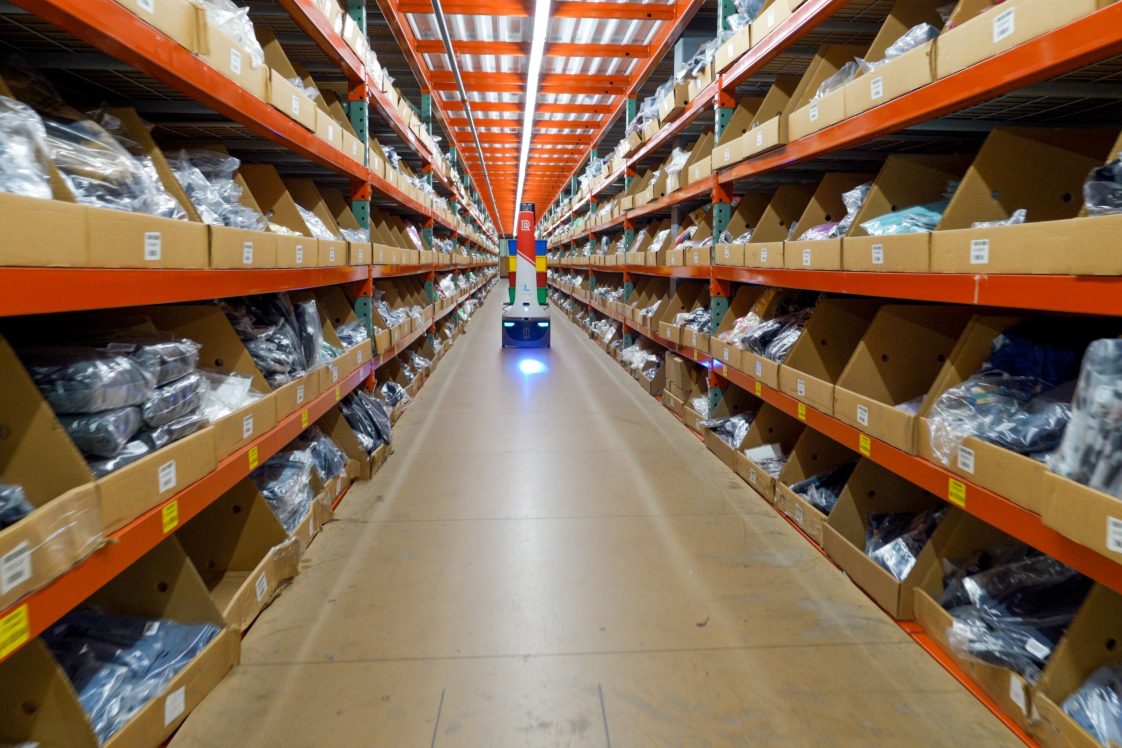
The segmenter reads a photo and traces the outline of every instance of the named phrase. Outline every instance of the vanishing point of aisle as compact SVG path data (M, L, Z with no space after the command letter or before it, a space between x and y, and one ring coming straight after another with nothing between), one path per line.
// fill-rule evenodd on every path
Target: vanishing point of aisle
M173 747L503 746L1000 746L1020 744L997 720L820 554L555 309L552 350L504 351L499 348L501 293L495 292L439 367L394 432L395 455L371 482L355 485L303 559L303 571L252 628L244 640L241 665L193 713L172 743Z

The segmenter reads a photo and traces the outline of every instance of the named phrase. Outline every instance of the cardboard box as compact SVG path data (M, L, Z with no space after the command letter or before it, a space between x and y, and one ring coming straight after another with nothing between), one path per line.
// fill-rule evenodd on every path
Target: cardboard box
M11 266L82 267L91 265L87 238L87 219L90 209L65 199L46 199L3 193L0 197L0 265Z
M788 118L800 89L802 78L796 75L778 75L757 109L751 129L732 144L734 162L775 148L788 142Z
M39 741L45 745L98 746L97 737L70 681L41 639L34 639L0 665L0 721L4 726L4 739ZM88 605L111 614L196 623L226 624L176 539L169 537L91 596ZM239 661L240 638L235 630L224 628L149 701L101 746L111 748L161 744L174 733L183 720Z
M754 231L759 224L761 218L770 200L770 194L757 192L747 194L741 197L730 219L726 230L734 239L740 237L750 230ZM722 242L715 245L714 253L714 263L719 265L734 266L744 266L744 244L728 243Z
M718 402L712 409L708 417L713 420L726 418L742 414L749 416L758 412L762 405L761 401L743 390L730 385ZM741 444L747 436L747 432L737 444L730 444L719 437L710 429L703 429L703 436L706 446L731 470L735 472L742 458L739 451ZM687 406L687 423L695 430L702 430L696 423L704 418ZM705 394L699 390L704 383L699 381L690 395L690 399Z
M296 203L285 182L273 166L262 164L242 164L239 172L262 211L270 215L270 221L297 233L299 237L277 235L277 266L290 267L319 266L320 241L312 237L312 232L301 216Z
M1048 471L1044 471L1043 503L1042 518L1044 524L1068 538L1097 552L1117 562L1122 562L1122 500L1070 480Z
M747 52L751 46L750 25L747 25L731 36L718 50L714 62L716 72L722 72L729 67Z
M1118 153L1117 131L1028 128L997 128L991 132L958 188L931 239L933 272L1111 275L1122 274L1122 263L1108 247L1122 221L1120 216L1081 217L1082 184L1090 171ZM972 229L973 223L1004 220L1020 209L1027 209L1027 224Z
M770 503L775 503L775 478L764 469L761 464L748 457L746 453L750 450L767 445L777 445L782 454L790 455L804 428L804 424L771 405L765 403L759 410L745 438L741 444L736 467L737 473L762 496Z
M250 53L239 45L218 26L207 21L204 13L199 13L199 55L205 62L222 75L231 80L258 99L267 100L269 92L270 68L265 64L254 66Z
M338 228L356 231L361 231L361 226L340 190L320 187L319 192L329 210L332 214ZM347 241L349 264L354 265L367 265L371 263L373 255L371 242L353 242Z
M750 267L771 268L783 268L785 264L785 241L789 235L791 226L797 223L801 215L805 212L816 189L815 185L807 184L784 184L778 188L760 217L751 236L751 241L743 246L743 265Z
M781 25L792 13L788 0L768 0L768 2L750 25L751 31L751 46L759 45L765 37Z
M919 400L915 413L920 412L934 382L970 319L969 307L886 305L879 309L836 383L834 416L860 430L912 455L917 452L917 415L896 406Z
M837 381L882 303L878 300L854 298L843 299L831 298L822 301L808 321L803 333L792 348L785 362L779 368L779 389L786 394L799 400L828 415L834 415L834 389Z
M677 288L660 306L658 310L652 317L650 322L651 330L664 339L679 343L679 336L681 328L675 324L677 314L688 311L693 308L698 299L705 290L703 283L693 282L680 282Z
M986 0L960 0L948 23L948 29L937 40L936 65L936 77L940 79L1074 21L1108 5L1110 0L1075 0L1058 4L1047 0L1008 0L998 5Z
M0 337L0 388L4 393L5 404L0 417L0 431L8 436L0 440L0 483L21 486L34 511L0 532L0 607L5 607L57 577L98 548L103 539L96 490L86 463L59 423L53 411L7 342Z
M737 320L747 315L764 292L764 287L746 284L737 287L733 296L729 301L728 309L720 323L715 329L711 338L709 352L715 358L738 370L743 370L742 358L745 352L733 342L726 342L720 338L727 333L731 333L736 324Z
M689 83L684 81L675 84L671 90L659 103L659 120L663 123L667 123L678 117L689 104Z
M208 227L209 233L210 258L209 267L214 268L269 268L277 266L277 236L271 233L213 225Z
M937 550L956 525L959 516L952 506L918 556L914 566L906 578L901 581L865 553L868 520L871 513L919 512L947 506L942 501L868 459L859 462L842 493L823 531L823 549L878 605L897 620L912 620L915 613L913 591L922 581L921 571L930 568L935 562Z
M301 178L289 178L284 180L285 186L295 202L315 215L323 224L331 234L340 239L330 239L320 238L318 242L319 252L317 265L322 266L342 266L349 263L350 256L347 242L342 237L332 211L311 179Z
M855 58L864 56L868 49L863 45L822 45L811 61L796 93L792 98L788 124L790 140L797 140L838 122L845 118L845 86L839 87L820 97L816 95L822 84Z
M205 29L202 10L186 0L116 0L117 3L127 8L146 22L187 49L193 52L199 52L199 33Z
M828 223L841 221L847 215L847 209L843 201L842 195L856 187L871 180L871 176L866 174L831 172L824 175L796 225L796 234L803 236L807 230ZM807 241L797 239L786 241L784 247L784 267L791 269L816 270L842 270L842 237L833 238Z
M731 165L747 157L747 141L742 138L752 129L764 98L756 96L747 96L738 101L732 115L718 138L714 141L711 157L711 168L717 170Z
M317 106L304 91L302 87L298 88L292 81L301 77L287 56L273 32L266 26L258 24L253 28L264 51L266 63L270 69L267 102L274 107L313 133L316 129Z
M929 41L891 60L884 61L885 53L910 29L926 22L939 30L945 24L938 12L942 0L897 0L865 56L871 62L882 62L874 71L860 75L844 87L845 111L846 117L853 117L883 103L920 88L932 82L935 76L935 41Z
M821 546L823 542L823 532L828 516L802 496L794 492L790 487L809 478L824 474L847 464L855 464L860 460L859 455L812 428L805 428L797 440L783 469L775 483L775 504L783 513L797 524L799 528Z
M849 233L843 239L843 269L858 271L907 272L930 272L930 232L871 236L861 225L871 220L908 207L938 203L947 195L948 186L961 180L969 165L969 158L959 156L905 155L894 154L889 156L873 182L872 188L857 214Z

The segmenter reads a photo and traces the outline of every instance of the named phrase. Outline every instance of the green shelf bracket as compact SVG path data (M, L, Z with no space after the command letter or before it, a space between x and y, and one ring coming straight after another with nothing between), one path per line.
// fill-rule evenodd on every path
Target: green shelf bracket
M353 200L351 203L351 210L360 226L368 229L370 224L371 204L370 200Z
M367 332L368 336L373 337L372 306L372 297L360 296L355 299L354 304L354 309L356 316Z
M629 332L625 332L623 336L624 348L628 348L635 344L635 337Z
M714 245L719 242L721 236L731 222L732 210L731 203L712 203L713 241Z
M718 6L718 32L728 30L729 28L729 19L737 14L736 3L732 0L719 0L717 4Z
M711 297L710 306L711 312L710 335L715 334L723 320L729 309L729 299L720 295Z
M437 296L436 294L433 280L430 279L425 281L424 286L424 290L426 294L430 301L436 301Z
M635 238L636 233L634 229L625 229L623 233L624 241L625 251L631 251Z
M715 127L717 138L721 137L725 129L731 120L736 109L729 107L718 107L716 110L716 116Z
M635 287L633 281L624 281L624 300L629 301Z
M626 99L625 107L625 124L629 125L638 115L638 99L633 97Z
M711 411L717 408L724 396L724 389L716 387L711 387L708 393L711 409Z

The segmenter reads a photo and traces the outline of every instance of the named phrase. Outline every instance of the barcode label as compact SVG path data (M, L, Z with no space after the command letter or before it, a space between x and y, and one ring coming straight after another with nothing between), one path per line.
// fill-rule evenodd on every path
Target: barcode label
M1009 682L1009 693L1010 699L1023 713L1027 713L1027 708L1026 697L1023 683L1015 673L1010 673Z
M884 248L882 244L876 244L871 246L871 262L875 265L884 265Z
M870 83L870 96L872 100L876 100L882 98L884 94L884 83L882 77L875 77Z
M1025 647L1027 651L1035 657L1042 660L1047 658L1050 655L1051 649L1035 639L1029 638L1026 642Z
M300 114L300 103L298 97L294 94L291 99L291 112L294 117L298 117Z
M764 135L762 131L757 132L756 139L756 144L758 147L764 145Z
M250 437L254 431L254 419L252 414L243 417L243 439Z
M810 106L809 113L809 117L811 122L816 122L819 117L819 111L817 102L812 102Z
M729 146L725 146L723 153L723 159L726 164L731 160L731 149Z
M266 574L262 573L255 582L255 592L257 600L259 603L263 601L268 588L268 582Z
M988 264L989 258L990 243L988 239L971 240L970 251L970 264Z
M175 691L169 693L165 699L164 708L164 723L165 727L172 724L176 719L184 713L185 709L185 687L181 687Z
M766 22L769 29L773 27L775 23L774 10L769 9L766 15Z
M804 515L803 508L797 504L794 508L794 518L798 524L802 525L804 521Z
M332 383L338 382L338 368L334 365L329 365L329 369L331 373L332 379Z
M329 123L327 130L328 140L334 140L334 125Z
M1106 544L1108 549L1113 552L1122 553L1122 520L1114 517L1107 517L1107 537Z
M297 403L300 404L304 403L305 387L303 384L298 385L296 390L297 394Z
M329 262L335 262L336 252L335 247L329 245L328 251L329 257L328 255Z
M144 259L147 261L159 261L162 256L162 236L161 232L145 232L144 237Z
M303 264L304 250L302 245L298 245L295 250L295 261L297 265Z
M974 474L975 468L975 452L971 449L963 446L959 446L957 452L957 466L962 470L970 474Z
M0 557L0 594L5 594L14 589L19 585L29 580L32 575L32 565L30 553L31 548L29 541L23 541L15 546L12 550Z
M250 241L243 244L243 264L250 265L253 263L254 246L253 242Z
M757 483L757 475L756 470L752 469L749 472L749 482L753 484Z
M812 250L808 248L802 250L802 266L811 266Z
M867 406L859 404L856 407L856 419L861 426L868 426L869 412Z
M236 49L230 49L230 59L229 66L232 73L236 75L240 76L242 71L242 59L240 51Z
M758 377L762 376L762 363L756 360L754 367L755 375Z
M801 397L805 396L805 381L800 379L796 381L796 386L797 396Z
M158 481L159 493L163 493L176 487L177 482L176 469L176 461L172 460L162 465L158 469Z
M993 43L996 44L1015 33L1015 8L1011 8L998 14L993 21Z
M761 264L768 262L768 257L769 253L767 248L760 248L760 260Z
M725 346L723 350L723 360L728 363L731 359L731 352L729 347Z

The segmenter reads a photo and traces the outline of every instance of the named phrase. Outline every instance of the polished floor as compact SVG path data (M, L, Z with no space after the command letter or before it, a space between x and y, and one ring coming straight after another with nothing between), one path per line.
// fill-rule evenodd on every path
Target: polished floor
M258 620L244 640L242 663L190 717L173 742L174 747L276 746L619 746L1002 746L1020 743L820 554L558 312L550 351L503 352L498 344L502 292L496 291L446 358L397 427L394 455L372 482L356 484L305 556L301 575Z

